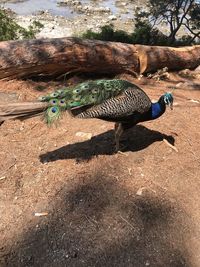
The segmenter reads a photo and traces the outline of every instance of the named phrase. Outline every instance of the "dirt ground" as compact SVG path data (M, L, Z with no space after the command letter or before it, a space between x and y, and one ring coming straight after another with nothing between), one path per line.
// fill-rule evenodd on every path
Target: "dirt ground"
M200 79L185 78L176 74L170 74L170 81L161 81L157 82L152 79L131 80L141 86L152 99L157 99L162 93L179 84L174 91L175 103L173 111L169 110L158 120L141 124L130 130L121 141L126 147L123 154L114 154L113 123L97 120L87 120L73 119L68 116L63 117L58 127L48 128L40 118L33 118L26 121L7 121L0 126L0 267L61 266L126 266L141 267L145 266L162 267L200 267L200 119ZM52 90L65 83L58 81L43 82L28 81L0 81L0 102L31 100ZM169 146L169 143L175 147L177 151ZM88 134L93 136L88 140Z

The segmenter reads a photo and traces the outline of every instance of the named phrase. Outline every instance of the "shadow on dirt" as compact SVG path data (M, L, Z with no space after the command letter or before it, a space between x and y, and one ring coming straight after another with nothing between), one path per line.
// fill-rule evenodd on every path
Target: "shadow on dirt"
M47 153L40 155L41 162L49 162L58 160L63 159L71 159L76 158L78 161L89 160L94 156L103 155L110 155L114 154L115 147L114 140L114 131L111 130L104 133L98 135L94 137L89 140L81 142L68 145ZM175 141L172 136L168 136L157 131L151 130L145 127L140 125L136 125L135 127L124 134L125 142L121 141L120 144L127 146L122 150L123 152L130 151L139 151L145 149L153 143L157 141L162 141L165 137L173 146Z
M0 259L3 261L0 267L9 266L18 266L22 267L35 266L71 266L76 267L89 266L133 266L140 267L145 266L160 267L190 267L186 245L192 225L187 219L187 215L179 207L177 203L170 201L163 196L147 191L141 196L132 194L109 177L98 170L93 174L88 173L87 181L81 183L71 190L66 187L59 192L59 197L53 199L53 203L50 208L52 210L46 218L42 218L36 226L28 232L14 245L10 248L10 252Z

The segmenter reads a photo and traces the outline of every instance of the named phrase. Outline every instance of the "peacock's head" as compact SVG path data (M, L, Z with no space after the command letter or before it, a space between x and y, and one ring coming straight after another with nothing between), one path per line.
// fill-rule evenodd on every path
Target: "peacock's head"
M173 98L172 94L168 92L169 93L165 93L163 97L164 97L164 103L167 105L172 109L173 109Z

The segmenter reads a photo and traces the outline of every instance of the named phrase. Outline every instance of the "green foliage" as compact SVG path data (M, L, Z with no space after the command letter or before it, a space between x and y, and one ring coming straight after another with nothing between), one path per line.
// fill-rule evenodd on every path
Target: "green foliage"
M193 30L196 29L196 30L200 30L200 4L195 4L192 9L191 9L189 13L190 19L191 23L192 21Z
M81 36L83 37L81 38L88 39L94 39L108 41L113 41L125 43L132 43L132 39L131 35L130 35L124 31L116 31L115 32L114 27L111 23L110 25L106 25L102 27L100 32L94 32L90 30L89 30Z
M148 0L148 8L149 10L145 17L149 22L153 23L155 29L161 22L165 23L167 28L169 32L168 39L168 45L172 45L183 42L185 38L180 38L180 31L185 31L185 33L190 32L186 39L189 44L195 43L200 37L200 2L196 0Z
M132 42L136 44L142 44L146 45L149 44L153 45L155 43L154 40L154 36L157 35L157 32L153 32L150 24L146 22L141 22L136 23L135 27L135 31L133 32L131 36L132 36Z
M152 28L148 23L144 22L145 23L140 24L140 26L136 25L136 29L133 33L129 34L124 31L120 30L114 30L114 29L113 25L108 25L101 27L101 31L97 33L90 30L83 34L81 38L88 39L92 39L108 41L112 41L126 43L134 44L153 45L166 45L167 41L167 37L159 32L158 30L152 29Z
M40 30L43 26L40 22L36 21L32 21L34 22L26 29L17 24L13 18L9 17L9 15L7 15L5 10L1 10L0 8L0 41L12 40L21 39L30 39L35 38L35 34L40 31Z

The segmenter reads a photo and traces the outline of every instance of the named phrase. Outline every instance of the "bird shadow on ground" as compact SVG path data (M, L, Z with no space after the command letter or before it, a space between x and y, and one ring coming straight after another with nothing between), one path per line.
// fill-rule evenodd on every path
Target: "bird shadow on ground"
M190 254L186 247L186 243L192 227L192 223L187 221L187 214L180 208L178 203L172 202L165 196L159 196L147 191L142 196L138 196L127 191L127 189L117 183L101 170L97 170L97 173L87 173L87 178L84 183L80 183L74 188L63 187L59 194L58 198L54 198L49 215L35 227L24 234L18 242L10 248L10 252L6 255L5 260L1 266L18 266L22 267L35 266L58 266L62 267L67 266L79 267L106 266L134 266L141 267L145 266L160 267L190 267Z
M114 133L113 129L93 137L89 140L72 144L67 145L58 149L48 152L44 154L40 155L40 161L44 163L44 162L48 162L65 159L75 159L78 161L90 160L92 157L100 155L110 155L114 154L115 147L114 140ZM124 147L122 150L124 152L132 151L133 152L139 151L145 149L153 143L165 139L173 145L175 141L173 137L163 134L158 131L156 131L149 129L144 126L140 125L136 125L133 129L131 129L126 133L124 133L125 140L120 142L121 146Z

